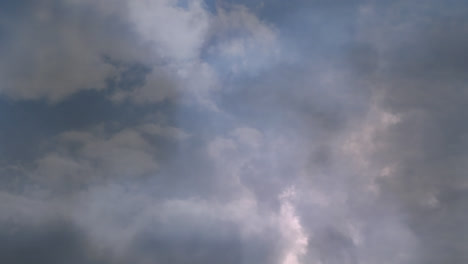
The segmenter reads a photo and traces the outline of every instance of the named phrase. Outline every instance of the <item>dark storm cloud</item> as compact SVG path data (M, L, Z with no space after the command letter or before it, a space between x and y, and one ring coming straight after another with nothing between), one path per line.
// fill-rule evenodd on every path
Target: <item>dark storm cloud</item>
M63 263L63 262L88 264L99 263L113 263L100 257L98 252L94 252L81 231L70 223L63 221L52 221L52 222L35 226L25 226L12 223L9 225L2 225L0 245L0 254L2 261L9 263L16 263L20 264L33 263Z
M92 240L90 234L74 223L63 219L55 219L44 223L35 224L3 223L2 226L0 244L0 254L2 261L10 263L61 263L65 261L69 263L94 264L101 263L126 263L130 262L145 263L220 263L271 263L275 253L270 251L265 251L265 246L273 242L259 239L249 243L243 243L234 227L228 223L217 226L203 226L189 222L183 225L186 230L173 229L174 223L157 223L136 235L121 253L110 250ZM205 228L216 228L216 233L211 232Z
M17 263L41 262L118 263L257 263L288 264L313 263L466 263L467 229L462 226L467 205L466 156L466 83L467 5L461 1L396 1L389 3L381 1L148 1L69 1L28 2L23 5L2 2L1 32L0 93L0 172L2 176L0 196L0 262Z
M465 125L467 96L466 81L466 28L467 22L466 18L467 6L461 1L450 1L441 5L433 0L420 5L411 2L395 4L376 12L382 19L377 25L381 32L377 34L378 44L375 44L381 54L379 70L375 76L375 82L380 88L377 92L382 93L381 104L383 108L401 116L401 122L391 129L378 135L376 139L386 145L373 160L377 162L384 160L395 164L393 176L382 180L381 185L387 195L399 200L403 208L409 212L411 225L417 236L421 238L423 263L464 263L468 258L466 252L467 230L459 223L466 200L466 136L467 130Z

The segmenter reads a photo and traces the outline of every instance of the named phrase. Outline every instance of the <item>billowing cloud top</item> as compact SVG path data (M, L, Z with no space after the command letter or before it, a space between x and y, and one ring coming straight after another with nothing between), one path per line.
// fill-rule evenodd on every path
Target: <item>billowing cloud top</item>
M468 263L468 199L466 114L468 103L468 3L460 0L391 1L253 0L60 0L18 1L0 1L0 263L161 264L209 263L244 264L409 264Z

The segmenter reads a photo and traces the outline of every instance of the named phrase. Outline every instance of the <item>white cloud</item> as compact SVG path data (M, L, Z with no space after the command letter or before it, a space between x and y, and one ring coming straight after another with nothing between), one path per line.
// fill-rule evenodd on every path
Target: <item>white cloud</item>
M282 264L298 264L303 263L299 260L307 253L308 240L308 236L303 229L300 220L295 211L295 208L292 201L296 195L296 191L294 186L288 188L281 193L279 197L281 201L280 218L280 225L281 231L287 242L287 245L285 251L285 255Z

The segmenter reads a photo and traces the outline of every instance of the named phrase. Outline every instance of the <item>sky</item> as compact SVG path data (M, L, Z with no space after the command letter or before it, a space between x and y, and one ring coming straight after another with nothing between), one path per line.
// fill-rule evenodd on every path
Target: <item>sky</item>
M468 2L460 0L334 0L23 0L2 0L0 6L0 263L17 264L188 264L468 264L468 124Z

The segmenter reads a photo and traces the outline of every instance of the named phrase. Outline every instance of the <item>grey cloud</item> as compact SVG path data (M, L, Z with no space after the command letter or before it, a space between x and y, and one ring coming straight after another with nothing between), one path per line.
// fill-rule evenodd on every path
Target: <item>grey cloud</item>
M273 263L272 258L274 251L264 251L264 245L270 243L269 241L255 241L250 242L242 241L230 225L222 226L213 233L201 230L193 231L196 229L184 230L178 234L164 225L158 231L153 227L137 235L126 251L117 253L107 249L98 249L103 245L96 245L85 232L76 225L65 221L56 220L39 226L9 225L3 225L2 236L0 243L0 254L3 260L12 263L63 263L63 262L91 264L98 263L126 263L130 262L147 263L185 263L189 261L195 263L220 262L227 263Z
M101 34L100 30L106 26L106 22L97 16L90 16L84 20L83 13L93 11L77 5L75 10L67 6L48 1L34 4L21 10L21 18L12 18L13 21L3 22L4 27L13 24L15 28L8 28L10 36L2 49L3 58L1 68L3 84L2 92L17 98L45 98L53 100L57 100L69 95L80 89L103 89L105 85L105 78L111 75L113 68L102 60L104 53L103 46L109 46L111 40L104 38L96 38ZM95 32L91 28L96 24L102 27ZM107 27L112 31L112 23L107 23Z
M463 222L467 205L465 109L466 102L464 49L466 4L461 1L448 1L443 6L435 1L397 1L390 3L371 1L211 2L141 1L112 3L104 1L35 4L29 11L52 4L70 16L48 17L64 26L37 26L38 48L9 45L18 39L4 34L13 59L24 50L40 54L52 36L58 37L56 53L49 45L43 54L86 54L58 59L58 65L66 61L69 68L45 64L50 77L40 74L37 57L24 55L24 61L31 64L35 84L20 90L2 89L9 97L56 100L55 105L5 100L4 109L14 113L38 111L38 115L51 117L34 124L31 114L17 114L28 120L21 121L2 113L0 137L5 146L1 157L26 157L22 162L2 158L0 170L4 184L1 194L2 228L8 229L8 219L22 223L25 232L7 234L15 243L1 246L11 252L26 251L36 253L51 263L73 256L84 263L219 263L466 263L466 231ZM8 70L21 75L22 60L8 59L16 67L0 69L6 81L16 82ZM96 74L73 83L75 72L100 68L101 64L110 69ZM43 254L49 244L37 245L38 240L48 241L52 245L63 244L65 254ZM32 30L27 26L17 26L19 37ZM54 77L57 69L67 72L62 80ZM27 142L15 152L15 145L21 138ZM12 16L1 20L14 24L16 17ZM39 13L38 18L47 19L47 13ZM85 86L99 91L81 91ZM71 32L81 36L74 42ZM64 218L70 220L65 224L57 223ZM85 10L93 10L85 20ZM10 123L21 128L6 128ZM47 235L38 229L51 230ZM85 109L81 118L78 109Z
M464 115L467 98L464 86L466 82L464 56L465 42L466 6L460 1L452 1L445 3L443 7L435 1L430 1L420 5L416 2L398 2L382 8L376 7L368 9L372 21L376 21L376 26L363 27L365 40L380 54L375 66L379 69L368 75L374 88L379 107L397 116L399 121L388 129L375 133L374 141L380 144L379 148L374 150L370 162L374 164L393 164L388 176L377 181L386 199L396 199L404 212L408 214L410 227L420 240L421 261L427 263L449 262L454 263L463 263L468 258L459 245L466 245L466 231L462 226L456 227L460 217L459 210L466 202L466 178L463 172L466 154L464 150L466 143L465 136ZM458 198L446 199L454 194Z
M83 236L82 232L69 223L58 221L36 227L28 226L23 226L14 224L7 226L3 225L1 232L0 249L0 255L3 261L10 263L62 263L65 261L71 263L84 263L88 264L97 263L113 263L108 261L103 261L93 249L88 247L86 239Z
M3 57L1 69L3 83L1 92L15 99L43 99L50 102L58 102L71 95L83 90L103 90L109 87L109 81L128 78L120 75L128 73L124 66L137 62L151 68L156 64L162 62L161 57L147 56L151 49L145 41L140 39L135 26L127 15L126 8L127 3L119 1L79 1L60 2L56 1L42 1L15 8L17 16L5 16L1 25L7 36L0 51ZM152 82L156 90L163 90L171 89L171 85L164 81L165 77L159 82ZM169 92L165 92L163 98L157 100L164 100Z
M105 127L99 126L90 131L73 131L60 133L50 144L53 148L34 161L33 170L28 172L33 180L53 189L69 192L81 185L87 185L99 182L105 182L112 179L127 178L137 179L143 177L154 176L160 169L159 160L165 161L170 155L169 151L161 152L168 148L173 148L189 136L179 129L165 125L148 123L131 129L125 129L114 132L107 131Z

